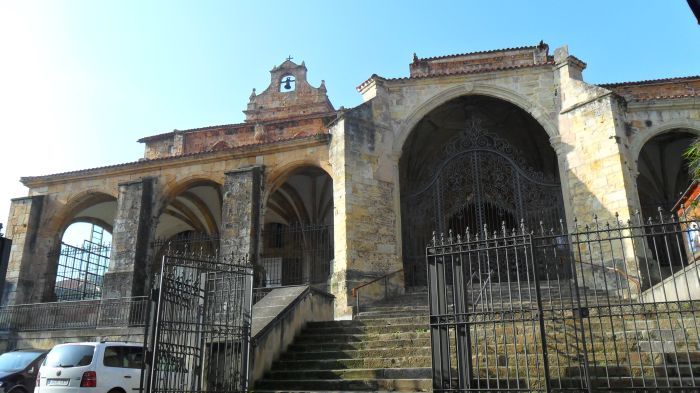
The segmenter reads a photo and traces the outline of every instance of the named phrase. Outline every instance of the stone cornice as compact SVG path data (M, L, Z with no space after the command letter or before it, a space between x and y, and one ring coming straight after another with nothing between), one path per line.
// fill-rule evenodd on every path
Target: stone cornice
M133 175L141 173L145 175L150 171L155 170L188 166L195 164L203 164L226 160L267 155L306 147L327 145L331 138L330 134L318 134L301 138L297 138L274 143L250 145L231 149L207 152L149 160L145 160L96 168L75 171L41 176L23 177L19 180L28 188L37 188L51 184L96 179L107 176L114 176Z

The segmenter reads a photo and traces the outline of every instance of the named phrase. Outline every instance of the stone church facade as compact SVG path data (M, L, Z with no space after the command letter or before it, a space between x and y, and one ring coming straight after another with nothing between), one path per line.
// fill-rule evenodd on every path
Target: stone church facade
M96 224L113 234L110 263L100 288L102 299L145 295L157 263L156 241L191 233L217 239L221 255L249 253L254 263L275 263L284 274L285 255L266 257L267 249L283 249L275 234L295 225L331 228L323 233L333 252L316 265L300 262L300 277L312 277L335 297L335 318L352 315L352 288L391 272L392 289L425 285L422 255L433 231L468 230L525 224L563 225L571 229L577 220L629 218L638 210L650 213L655 205L670 209L691 181L679 154L700 131L700 76L600 85L585 83L583 74L586 64L561 47L551 53L545 43L532 46L428 58L413 57L408 77L391 79L373 75L357 87L365 102L353 109L335 108L329 101L324 83L315 88L306 81L307 66L287 60L272 70L269 88L251 94L244 123L174 131L139 139L145 146L144 158L130 163L20 179L29 189L29 196L13 199L6 233L13 241L2 300L7 305L56 301L58 254L64 230L77 221ZM645 280L638 266L629 269L638 280Z

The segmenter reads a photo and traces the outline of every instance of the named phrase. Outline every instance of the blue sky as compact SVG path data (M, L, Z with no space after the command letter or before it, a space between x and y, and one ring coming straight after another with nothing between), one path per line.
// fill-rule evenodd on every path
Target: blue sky
M324 78L333 105L351 107L362 102L354 87L374 73L388 77L406 76L414 52L422 57L517 46L532 45L544 40L552 49L567 43L572 53L589 64L584 76L589 83L628 81L700 74L700 30L684 0L532 1L274 1L60 1L0 1L0 161L0 223L6 220L10 198L27 195L18 180L20 176L46 174L137 160L144 152L137 138L171 130L240 122L252 88L262 91L269 83L269 70L290 55L297 61L305 60L311 84L318 85Z

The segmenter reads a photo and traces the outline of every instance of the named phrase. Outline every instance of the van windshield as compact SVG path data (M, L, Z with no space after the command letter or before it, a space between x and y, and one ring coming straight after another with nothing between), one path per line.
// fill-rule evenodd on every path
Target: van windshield
M45 365L49 367L58 367L65 368L81 366L85 366L91 364L95 347L92 345L66 345L54 347L46 357Z

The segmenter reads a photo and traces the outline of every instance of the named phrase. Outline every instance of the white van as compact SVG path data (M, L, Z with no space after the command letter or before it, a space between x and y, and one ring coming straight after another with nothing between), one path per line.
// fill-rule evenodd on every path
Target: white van
M143 345L139 343L113 342L83 342L56 345L48 354L39 370L34 393L134 393L139 390L142 364L143 364Z

